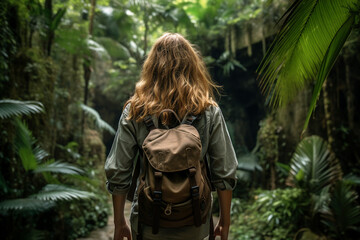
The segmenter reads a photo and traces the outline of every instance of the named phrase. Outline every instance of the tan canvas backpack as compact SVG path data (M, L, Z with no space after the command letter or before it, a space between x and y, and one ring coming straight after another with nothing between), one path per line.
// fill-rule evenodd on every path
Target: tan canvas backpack
M161 117L164 112L168 112L174 115L179 123L176 127L170 128L156 128L150 116L146 117L144 121L149 131L149 133L143 142L142 149L144 167L144 171L139 178L139 184L137 192L138 196L139 214L139 223L151 226L153 234L158 233L159 227L168 228L174 228L192 225L199 226L205 223L210 213L211 205L211 187L206 160L201 159L201 153L202 149L201 140L198 131L192 124L197 116L188 116L181 122L174 111L168 109L161 112L159 116L159 123L161 126Z

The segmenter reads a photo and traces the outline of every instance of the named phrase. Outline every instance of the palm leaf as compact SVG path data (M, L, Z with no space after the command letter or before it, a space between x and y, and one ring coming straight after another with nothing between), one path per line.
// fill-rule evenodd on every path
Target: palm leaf
M305 131L308 125L311 115L315 109L317 100L320 94L322 86L328 75L336 60L338 55L350 33L354 22L354 16L350 16L337 32L332 41L327 51L321 64L320 69L317 76L316 83L314 88L312 97L309 110L304 124L303 131Z
M68 201L76 199L85 199L90 198L95 196L94 194L89 192L85 191L78 190L73 188L62 185L52 184L47 184L39 193L31 195L30 198L39 199L39 200L48 201L50 200L55 201L63 200Z
M353 191L351 189L347 184L340 180L335 186L334 191L332 195L330 205L330 209L333 217L327 217L323 222L330 227L331 230L335 231L340 239L342 234L343 234L348 230L356 226L359 226L360 222L360 207L357 202L358 195Z
M56 204L52 201L45 201L40 199L28 198L21 198L19 199L7 200L0 202L0 209L2 213L7 214L8 211L24 212L25 211L41 212L45 211L54 206Z
M293 156L292 157L290 167L290 176L292 176L294 182L298 187L306 189L311 193L320 194L322 189L341 177L342 172L339 163L335 159L334 155L330 153L327 147L327 143L321 138L317 136L310 136L312 137L305 138L299 143Z
M15 145L17 153L22 161L22 165L26 171L32 170L36 168L37 164L37 161L33 151L32 146L34 142L34 139L31 132L28 128L25 123L18 119L15 120L16 130Z
M32 171L35 173L40 173L47 172L58 173L67 174L82 175L86 173L81 169L76 166L69 163L58 161L54 161L56 162L48 162L37 166L37 168Z
M338 31L351 16L349 8L353 7L359 0L296 0L285 15L286 18L279 32L266 55L259 66L258 71L262 79L261 86L264 92L269 94L272 88L274 88L274 94L271 99L271 104L275 106L281 106L289 102L297 93L301 89L314 79L317 75L326 52Z
M91 117L95 122L98 128L106 130L109 132L114 135L115 134L115 130L107 123L103 120L101 118L98 112L94 109L90 107L83 104L81 104L81 107L85 113Z
M4 100L0 100L0 117L1 119L10 118L15 116L28 115L35 113L40 113L44 111L44 107L43 107L42 103L35 101L22 101L6 99Z

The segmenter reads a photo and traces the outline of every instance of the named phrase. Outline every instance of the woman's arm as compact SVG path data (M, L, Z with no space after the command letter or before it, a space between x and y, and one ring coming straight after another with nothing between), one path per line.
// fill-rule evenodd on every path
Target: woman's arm
M220 210L220 217L214 231L215 236L220 236L222 240L226 240L228 239L228 235L230 224L230 211L232 195L232 191L230 190L221 190L217 190L218 195Z
M131 232L130 228L126 222L124 214L124 209L126 198L126 194L122 194L124 195L112 195L113 206L114 216L115 231L114 232L114 240L121 240L125 237L129 240L131 240Z

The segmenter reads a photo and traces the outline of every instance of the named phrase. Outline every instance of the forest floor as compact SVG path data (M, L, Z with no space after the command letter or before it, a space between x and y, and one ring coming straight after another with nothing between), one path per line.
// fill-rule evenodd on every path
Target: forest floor
M103 228L97 229L91 232L88 237L84 238L79 238L76 240L111 240L113 239L114 229L114 222L113 224L114 218L113 213L112 211L108 219L108 225ZM131 207L131 202L126 201L125 206L125 212L124 210L125 217L128 223L129 223L129 219ZM212 218L214 219L214 223L217 223L218 218L215 216ZM228 240L232 240L232 238L230 235ZM220 240L220 237L216 237L216 240Z

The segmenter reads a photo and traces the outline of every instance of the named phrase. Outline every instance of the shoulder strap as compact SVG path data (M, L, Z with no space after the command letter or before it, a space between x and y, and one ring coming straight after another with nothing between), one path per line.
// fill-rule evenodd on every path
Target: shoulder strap
M137 180L140 174L140 164L142 152L141 148L139 148L139 152L135 167L132 177L131 185L127 194L127 200L131 201L132 202L134 197L135 189L136 191ZM144 118L144 123L146 127L149 132L154 129L156 129L156 128L152 119L150 115L149 115Z
M149 132L154 129L156 128L153 121L152 122L152 118L151 115L149 115L145 117L143 121L144 121L146 127Z
M194 115L186 115L184 119L182 120L182 124L185 124L192 125L192 123L196 120L198 116Z
M132 177L131 186L130 184L129 190L127 194L127 200L131 201L132 202L134 198L134 194L136 189L137 181L138 178L140 174L140 166L141 156L140 158L141 153L139 152L135 167Z

